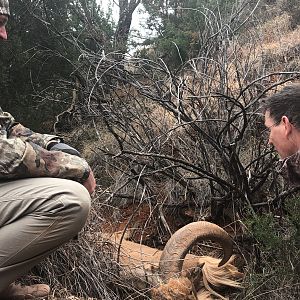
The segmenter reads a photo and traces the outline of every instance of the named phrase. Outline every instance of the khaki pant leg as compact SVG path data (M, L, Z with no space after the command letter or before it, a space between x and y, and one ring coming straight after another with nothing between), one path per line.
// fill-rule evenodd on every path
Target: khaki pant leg
M0 292L18 277L26 273L35 265L52 252L59 246L75 236L81 229L86 221L90 207L90 197L88 192L81 184L69 180L53 178L31 178L0 183Z

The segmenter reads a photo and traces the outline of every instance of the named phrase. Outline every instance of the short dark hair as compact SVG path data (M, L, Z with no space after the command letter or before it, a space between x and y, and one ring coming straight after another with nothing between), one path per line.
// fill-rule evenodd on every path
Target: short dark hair
M284 87L282 90L267 98L263 106L263 112L269 112L270 116L274 121L276 123L280 123L282 116L287 116L290 122L298 129L300 129L300 83L295 83Z

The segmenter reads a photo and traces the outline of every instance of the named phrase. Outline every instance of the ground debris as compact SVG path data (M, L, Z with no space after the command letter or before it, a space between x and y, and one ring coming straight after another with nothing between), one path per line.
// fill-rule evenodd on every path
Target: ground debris
M78 297L74 296L70 295L72 296L60 297L49 297L48 300L100 300L95 298L91 298L89 297L90 298Z

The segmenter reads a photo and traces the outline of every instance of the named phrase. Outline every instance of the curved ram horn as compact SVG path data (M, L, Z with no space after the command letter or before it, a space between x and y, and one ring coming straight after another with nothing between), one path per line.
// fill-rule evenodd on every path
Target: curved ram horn
M169 240L166 245L163 251L160 259L159 266L161 273L162 279L166 281L171 278L177 275L181 272L183 264L184 259L191 247L200 241L210 240L218 243L222 246L223 250L223 257L220 263L219 262L219 267L223 265L228 261L232 254L232 241L229 235L220 227L212 223L204 221L200 221L191 223L183 227L174 233Z

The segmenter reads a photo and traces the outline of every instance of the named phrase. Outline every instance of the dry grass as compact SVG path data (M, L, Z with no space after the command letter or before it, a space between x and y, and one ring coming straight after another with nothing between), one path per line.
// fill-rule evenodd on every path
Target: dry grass
M133 227L141 227L137 239L142 240L144 234L148 235L147 240L150 244L154 239L163 241L163 235L158 234L171 227L172 232L177 225L173 214L175 210L160 211L154 218L153 201L175 206L179 193L173 199L170 195L176 191L176 184L161 177L159 182L155 180L151 181L153 193L144 205L149 205L148 210L134 209L129 213L137 215L130 219L130 214L123 220L125 209L120 204L119 198L115 197L117 204L114 208L110 199L106 198L120 182L116 178L131 167L128 162L126 169L119 171L113 168L114 161L105 158L95 153L98 147L112 152L117 149L117 145L111 134L103 129L103 124L96 124L94 129L83 126L79 129L74 130L69 137L73 144L77 142L84 156L88 158L99 177L99 191L94 200L92 214L84 232L78 241L73 241L58 250L44 263L37 268L37 274L41 277L33 279L41 282L41 278L52 286L53 292L52 299L66 299L70 300L95 299L115 300L120 299L148 299L147 291L138 291L131 285L120 280L119 275L119 267L112 259L112 252L111 245L103 241L99 233L104 228L124 229L128 224L128 218ZM285 13L265 23L260 29L262 34L262 43L256 47L250 44L238 45L239 49L232 49L232 55L225 71L231 81L227 84L233 93L239 91L237 68L246 70L244 81L248 80L246 75L256 68L259 75L265 62L263 57L269 57L272 65L264 71L277 70L284 70L291 58L299 67L299 60L296 60L300 36L300 27L291 32L290 27L290 17ZM174 142L170 147L160 148L167 151L171 155L177 155L176 150L177 142L181 147L186 146L185 157L197 156L197 144L190 147L184 135L180 135L181 128L175 130L178 120L169 112L159 106L153 105L151 112L141 118L139 123L132 124L132 128L138 130L143 138L147 136L148 132L141 132L143 121L149 119L153 122L150 128L157 141L162 137L161 141L170 141L172 137ZM299 286L291 282L285 282L276 290L264 292L262 282L262 292L250 291L246 299L298 299L293 297L293 293L284 298L288 289L295 289L295 295L299 295ZM207 74L197 73L199 81L185 81L196 95L200 95L203 88L209 90L211 84L216 85L221 84L214 65L206 70L212 75L213 80L204 81ZM200 183L197 187L196 201L203 204L205 199L211 197ZM190 213L190 219L201 219L204 215L201 206L197 212L193 206ZM185 104L195 100L185 89L184 94ZM245 160L253 154L248 147L245 151ZM133 195L136 191L134 187L127 187L127 193ZM215 112L221 115L224 111L216 105ZM117 95L123 99L129 95L125 93ZM187 172L182 172L182 176L189 177ZM163 227L163 231L158 227L154 231L152 226ZM100 191L102 187L107 188L106 192ZM132 205L140 206L138 201ZM183 204L186 199L184 193ZM216 100L208 98L211 102ZM164 221L157 222L159 218ZM201 85L202 80L206 85ZM249 271L255 273L255 269ZM215 165L219 164L214 160Z

